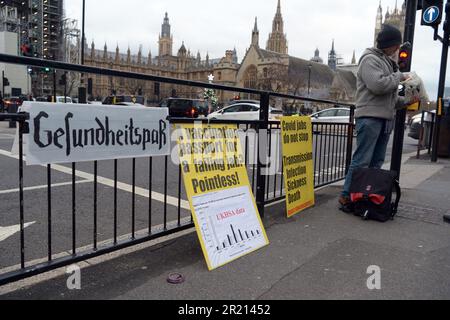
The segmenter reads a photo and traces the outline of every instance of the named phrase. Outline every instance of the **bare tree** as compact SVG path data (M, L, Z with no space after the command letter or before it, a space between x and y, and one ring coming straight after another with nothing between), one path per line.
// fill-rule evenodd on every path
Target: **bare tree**
M257 87L262 90L265 90L278 93L283 93L288 85L288 66L284 65L276 64L278 65L271 65L263 68L261 72L259 72L257 79Z
M62 46L62 50L63 61L73 64L80 64L81 38L80 40L81 34L80 30L78 27L78 21L74 19L67 18L63 20L62 30L63 36ZM70 95L77 94L76 90L80 83L80 73L68 72L66 80L67 82L67 95L72 96Z

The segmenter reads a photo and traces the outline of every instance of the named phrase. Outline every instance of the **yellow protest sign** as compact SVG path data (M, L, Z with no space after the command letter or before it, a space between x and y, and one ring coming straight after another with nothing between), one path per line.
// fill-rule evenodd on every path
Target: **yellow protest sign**
M198 236L209 270L213 270L265 246L269 244L268 239L257 208L250 184L238 132L237 125L217 125L181 124L175 126L178 145L178 149L184 182Z
M314 185L314 174L312 132L312 125L310 117L283 117L281 121L282 131L283 159L284 171L283 169L287 206L287 216L291 217L310 207L314 206L315 202Z

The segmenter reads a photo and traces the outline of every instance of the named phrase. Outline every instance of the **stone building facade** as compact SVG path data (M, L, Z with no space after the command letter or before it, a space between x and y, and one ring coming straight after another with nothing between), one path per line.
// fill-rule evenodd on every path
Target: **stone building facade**
M352 71L344 70L337 67L337 57L334 47L334 40L330 54L334 62L329 65L323 64L318 48L313 59L306 60L288 55L287 39L284 33L284 28L280 2L278 1L277 11L273 21L272 28L266 48L261 48L259 44L259 33L257 19L252 34L252 42L244 57L237 74L236 84L243 87L296 95L321 99L338 100L344 102L353 102L356 91L356 77Z
M121 53L118 45L114 51L109 51L106 43L102 50L97 50L93 41L90 48L86 48L85 65L144 74L196 81L206 82L210 74L215 75L215 84L234 85L239 66L236 50L227 50L223 58L215 59L210 59L208 53L203 60L199 52L194 56L186 47L183 42L176 55L173 54L173 39L168 14L166 13L159 38L159 51L157 56L153 57L151 52L144 54L141 47L137 55L132 55L129 47L126 54ZM164 84L160 84L160 95L155 95L155 82L135 80L98 75L92 75L93 87L92 98L101 98L111 95L114 91L118 95L144 95L150 100L157 101L170 96L196 98L202 98L204 93L201 89L183 86ZM218 93L221 100L228 100L235 96L231 93Z
M203 60L199 52L194 56L183 43L175 56L173 52L173 37L168 14L165 15L158 40L159 50L158 54L153 57L151 52L144 54L141 48L137 55L132 55L129 47L126 54L121 53L118 46L114 52L109 51L105 43L103 50L96 49L94 43L88 48L85 61L87 65L132 72L196 81L206 82L210 74L214 75L214 83L223 85L244 87L325 99L353 102L356 89L356 81L352 72L331 67L322 63L317 50L314 61L306 60L288 55L288 40L284 31L284 24L280 0L278 0L276 12L272 25L272 31L269 36L265 49L260 48L260 41L257 18L252 31L251 43L241 63L239 65L236 50L227 50L222 58L216 59L210 59L208 53ZM155 101L172 96L196 98L202 98L204 92L200 89L164 84L160 85L160 95L156 97L153 82L141 81L97 75L93 76L93 97L104 97L110 95L114 90L119 94L128 94L135 95L141 93L149 99ZM235 92L217 92L219 100L223 105L236 96Z

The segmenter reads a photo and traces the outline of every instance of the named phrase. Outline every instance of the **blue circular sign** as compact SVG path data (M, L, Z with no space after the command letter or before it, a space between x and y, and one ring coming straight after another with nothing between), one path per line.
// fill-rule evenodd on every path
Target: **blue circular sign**
M431 6L424 11L423 16L423 21L426 23L431 24L438 20L438 19L440 15L440 9L436 6Z

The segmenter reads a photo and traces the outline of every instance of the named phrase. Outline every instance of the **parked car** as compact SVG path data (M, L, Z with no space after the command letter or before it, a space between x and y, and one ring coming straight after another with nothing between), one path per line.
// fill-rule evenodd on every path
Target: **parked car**
M409 131L408 136L412 138L412 139L419 140L422 126L422 113L419 113L411 118L410 133ZM433 121L433 115L431 115L436 113L436 110L432 111L431 112L431 113L427 112L425 113L424 118L424 122L427 123L432 123Z
M208 116L208 106L206 102L207 101L196 99L172 98L162 101L159 107L166 107L169 109L169 113L170 117L185 118L197 118L200 116Z
M274 108L271 107L270 110L269 119L272 121L280 121L284 114L283 110Z
M16 113L18 108L23 104L23 100L19 97L9 97L11 98L6 98L3 100L4 106L5 111L9 113Z
M248 103L255 104L259 105L260 103L260 101L256 100L236 100L232 101L229 105L231 106L232 105L244 103Z
M316 122L335 123L348 123L350 122L350 118L351 112L350 108L331 108L333 109L328 109L315 113L311 115L312 122Z
M122 102L114 104L117 106L128 106L137 107L141 107L145 108L145 105L137 103L127 102Z
M68 97L60 96L56 96L56 103L70 103L70 104L74 103L73 99L72 98L67 96ZM50 95L46 96L38 97L35 99L35 101L40 102L53 102L54 100L54 96Z
M88 104L95 105L102 105L102 102L100 101L88 101Z
M120 95L116 96L109 96L107 97L103 100L103 104L108 105L113 105L119 103L127 102L134 103L138 103L144 105L145 103L145 97L141 96L127 95Z
M56 98L56 102L59 103L65 103L72 104L73 102L72 98L68 97L61 96L57 96Z
M252 103L241 103L237 104L234 104L212 113L208 115L208 119L215 120L239 120L254 121L259 120L260 110L260 105ZM275 121L279 120L283 114L284 111L270 107L269 112L269 120Z

